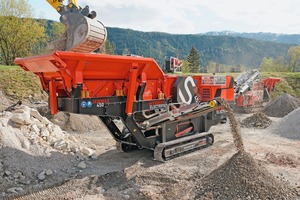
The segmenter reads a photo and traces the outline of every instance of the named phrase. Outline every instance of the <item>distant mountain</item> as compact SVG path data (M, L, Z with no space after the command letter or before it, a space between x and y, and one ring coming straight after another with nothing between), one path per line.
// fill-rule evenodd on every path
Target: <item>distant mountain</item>
M223 31L221 32L209 32L201 34L200 35L222 36L229 36L238 37L249 38L264 41L268 41L281 43L290 44L295 44L300 45L300 34L286 34L266 33L262 32L254 33L241 33L230 31Z
M237 33L234 36L233 32L212 32L205 34L171 34L156 32L147 32L135 31L130 29L112 28L108 28L108 40L115 44L117 54L132 54L155 58L158 63L162 65L165 56L177 56L181 59L186 59L187 56L192 46L195 46L200 55L200 62L201 66L207 65L211 61L228 65L236 65L241 64L247 67L258 68L263 57L274 58L281 56L286 58L288 49L294 44L287 44L270 41L262 41L262 39L254 39L243 37ZM258 34L262 38L263 35Z
M256 68L259 66L263 57L272 58L283 57L287 56L288 49L296 44L300 44L300 35L281 35L270 33L237 33L229 31L219 32L211 32L203 34L172 34L156 32L142 32L129 29L115 28L108 27L108 39L115 47L115 53L119 55L131 54L140 55L146 57L151 57L155 59L161 67L163 65L165 56L176 56L181 59L185 59L193 45L198 51L200 55L200 65L205 66L211 61L222 64L235 66L238 65L243 65L247 67ZM46 32L50 40L50 42L55 31L53 31L53 24L58 22L48 21L45 24ZM41 46L45 46L45 44L41 44Z

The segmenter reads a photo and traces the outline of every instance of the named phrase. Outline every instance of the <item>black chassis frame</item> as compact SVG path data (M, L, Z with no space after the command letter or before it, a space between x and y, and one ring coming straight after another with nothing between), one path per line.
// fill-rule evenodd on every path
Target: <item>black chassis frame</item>
M216 113L215 108L209 109L190 115L184 116L172 121L167 121L160 123L155 131L155 134L147 135L145 134L146 130L141 129L138 122L134 119L134 115L127 115L125 111L126 105L126 97L121 97L111 96L113 97L90 98L58 97L58 110L65 112L83 114L98 116L108 129L115 140L122 143L139 147L140 148L145 148L153 150L157 144L166 142L177 139L179 138L175 136L177 125L183 122L190 122L193 126L193 131L182 137L197 133L207 132L211 126L218 124L220 121L221 115ZM167 108L167 105L172 102L169 98L162 100L155 100L147 101L141 100L133 103L133 113L137 112L153 110L158 108L163 110ZM115 119L120 120L132 136L128 137L118 127ZM153 107L150 105L157 105Z

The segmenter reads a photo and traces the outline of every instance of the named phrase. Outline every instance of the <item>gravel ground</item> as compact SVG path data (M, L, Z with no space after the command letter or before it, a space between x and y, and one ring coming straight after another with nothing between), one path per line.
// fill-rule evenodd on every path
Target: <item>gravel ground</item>
M126 153L118 152L115 148L115 142L104 127L97 131L73 132L69 133L76 139L78 146L87 146L95 151L92 157L66 151L44 152L34 155L34 151L27 151L5 146L0 149L0 198L9 197L19 199L206 199L239 199L265 199L269 198L277 199L283 197L290 199L300 199L300 140L286 138L272 133L269 129L239 127L237 122L232 122L243 141L238 145L233 143L238 139L232 137L230 124L220 124L211 128L210 132L215 135L215 143L210 147L163 163L153 160L152 151L142 150ZM249 116L240 114L235 116L238 122ZM274 124L280 122L281 118L271 118ZM27 193L31 193L40 190L26 197L17 197ZM39 179L41 173L46 176L44 180ZM243 186L243 191L239 190Z

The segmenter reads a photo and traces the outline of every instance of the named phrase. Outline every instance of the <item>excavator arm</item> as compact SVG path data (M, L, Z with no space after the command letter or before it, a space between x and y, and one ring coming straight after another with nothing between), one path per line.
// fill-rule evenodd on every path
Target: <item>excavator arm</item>
M47 0L47 1L52 7L58 11L59 11L61 6L62 6L62 1L54 0Z
M64 0L47 0L48 3L55 9L59 12L61 8L64 4L63 3ZM79 7L79 5L78 5L76 0L69 0L68 3L69 1L68 5L72 4L76 6L78 9Z
M66 32L65 37L53 42L52 45L51 50L55 50L72 51L77 52L88 53L92 52L97 49L103 44L105 43L107 36L107 32L105 26L99 21L95 19L96 15L96 11L90 11L88 5L83 8L78 5L76 0L69 0L68 5L64 5L62 0L46 0L54 9L56 9L61 16L60 21L64 24L66 28Z

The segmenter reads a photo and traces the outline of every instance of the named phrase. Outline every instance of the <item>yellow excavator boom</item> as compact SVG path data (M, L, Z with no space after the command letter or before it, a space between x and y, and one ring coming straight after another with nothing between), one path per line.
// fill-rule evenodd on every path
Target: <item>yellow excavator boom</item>
M60 11L60 7L63 6L63 0L47 0L47 1L52 7L58 11ZM79 7L76 0L70 0L68 1L69 3L68 2L69 6L71 3L75 5L79 8Z

